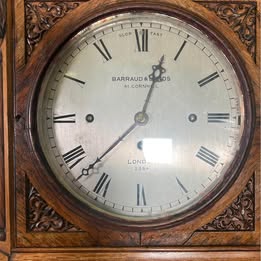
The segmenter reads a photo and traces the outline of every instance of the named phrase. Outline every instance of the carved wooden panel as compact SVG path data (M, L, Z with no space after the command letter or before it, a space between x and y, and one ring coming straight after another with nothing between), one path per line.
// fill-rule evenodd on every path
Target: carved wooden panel
M255 175L254 173L243 190L228 208L227 208L219 215L210 222L196 231L253 231L255 227ZM52 209L44 200L33 186L28 181L27 192L27 230L31 232L71 232L82 231L66 220Z
M35 188L28 182L27 195L27 230L30 232L73 232L80 231L80 229L74 226L74 225L67 221L51 208L41 197Z
M2 60L2 52L1 47L2 41L5 35L6 25L6 1L4 0L0 0L0 241L6 240L5 239L5 194L4 173L4 132L3 134L4 129L3 116L4 118L3 111L3 74L2 69L3 71Z
M25 4L26 20L26 31L27 53L30 57L35 47L40 41L45 33L56 23L60 20L69 12L81 5L77 2L63 2L28 2Z
M213 220L198 230L199 231L253 231L255 228L255 175L253 175L246 185L246 186L239 196L235 199L231 205Z
M206 1L198 2L208 9L214 12L217 16L228 24L238 36L241 41L245 44L249 53L250 53L254 60L256 60L256 26L257 6L256 2L249 1L245 2L241 1L237 2L238 1L232 2L233 1L227 2L222 2L216 1L214 2L210 1L208 2Z

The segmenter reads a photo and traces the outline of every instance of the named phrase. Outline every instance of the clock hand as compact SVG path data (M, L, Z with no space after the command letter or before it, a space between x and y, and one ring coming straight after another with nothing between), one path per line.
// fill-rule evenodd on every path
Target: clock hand
M134 117L134 121L135 121L116 141L112 143L110 147L99 157L97 157L97 158L93 163L89 164L88 168L84 168L82 169L82 173L76 180L76 181L80 179L81 177L89 175L89 171L93 169L97 163L101 162L102 159L112 150L129 134L138 126L146 125L148 121L148 116L146 112L147 108L149 102L156 82L162 81L161 80L161 78L162 74L166 72L166 71L162 66L164 59L164 55L163 55L160 60L158 65L154 65L152 66L153 72L149 76L149 77L152 81L152 83L149 91L145 100L145 103L141 112L137 112Z
M161 81L162 74L166 72L166 69L162 67L162 65L164 61L164 54L160 59L159 63L158 65L154 65L152 66L153 72L149 75L149 79L152 80L152 83L146 98L145 100L145 104L144 105L141 113L144 115L146 114L147 107L152 95L152 93L155 87L155 83Z
M136 120L121 136L109 146L107 150L100 156L92 163L87 167L89 168L84 168L82 169L82 173L76 180L76 181L80 179L83 176L88 176L90 170L94 169L95 165L100 162L101 162L102 159L112 150L128 135L138 126L138 122Z

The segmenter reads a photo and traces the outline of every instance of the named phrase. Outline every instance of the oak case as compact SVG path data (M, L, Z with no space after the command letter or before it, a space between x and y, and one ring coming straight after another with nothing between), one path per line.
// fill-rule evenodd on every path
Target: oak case
M165 0L157 1L104 1L68 2L25 2L26 16L23 16L22 0L11 8L16 14L14 32L17 38L14 62L15 69L11 77L15 80L14 99L14 130L15 134L14 145L14 175L5 173L7 185L9 181L15 184L16 192L7 205L15 214L14 220L10 219L12 232L12 249L18 252L13 255L14 260L42 260L42 252L53 252L52 256L61 257L67 256L70 260L82 256L104 260L114 256L122 260L129 258L146 259L151 256L158 260L162 258L195 260L199 257L216 258L215 252L227 250L227 258L247 260L251 255L253 260L258 260L259 250L260 221L259 208L259 122L259 77L258 73L259 59L259 50L257 49L252 57L248 50L229 26L225 23L213 12L201 5L210 5L214 2L170 1ZM88 210L85 214L80 203L75 201L63 188L59 186L52 176L47 174L46 167L41 160L36 140L33 136L35 127L31 108L35 108L35 99L43 74L49 62L66 40L70 38L77 31L95 20L110 14L134 9L153 10L181 15L189 19L195 19L200 26L208 26L220 38L229 39L233 52L242 68L246 73L250 90L248 95L253 99L250 106L253 112L253 120L251 136L252 141L242 162L239 175L230 187L215 202L209 209L204 209L201 214L185 222L181 221L173 226L159 226L160 230L155 230L140 228L125 229L115 221L108 223L105 217L92 216ZM251 210L248 214L253 217L250 221L242 218L246 224L242 226L229 227L229 223L214 227L214 220L223 213L231 208L240 197ZM33 19L38 7L40 11L49 9L51 14L46 23L50 22L49 29L41 25L41 34L37 32ZM7 95L12 96L10 92L4 96L4 104L7 103ZM12 132L12 122L5 126ZM27 31L27 35L23 37L23 26ZM259 34L257 29L256 41L259 41ZM242 206L241 217L246 209ZM12 110L3 110L10 115ZM10 37L10 45L12 41L9 32L6 37ZM232 211L232 216L236 217L236 213ZM254 2L245 1L246 5ZM13 191L7 188L7 193ZM52 13L55 18L51 21ZM15 204L11 204L14 198ZM57 16L56 10L60 11ZM238 4L231 1L229 3ZM29 254L33 252L39 254Z

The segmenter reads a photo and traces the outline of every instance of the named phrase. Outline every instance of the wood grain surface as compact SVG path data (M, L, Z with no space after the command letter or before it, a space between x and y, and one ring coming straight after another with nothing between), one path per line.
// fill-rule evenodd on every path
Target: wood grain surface
M195 250L197 249L188 249L184 251L184 249L177 249L176 251L172 249L153 249L149 250L141 249L120 249L114 250L102 249L99 251L96 250L87 252L83 250L76 253L56 253L45 251L47 252L41 253L40 251L37 253L16 253L12 255L12 260L16 261L25 260L71 260L95 260L99 261L106 260L131 260L175 260L182 261L180 260L192 261L196 260L213 261L237 260L241 261L245 261L249 260L254 261L260 261L260 252L256 249L248 249L248 251L244 251L244 248L235 250L231 248L223 249L208 249L208 251L202 249Z
M7 227L6 242L0 242L0 260L8 260L6 253L11 255L11 260L158 260L260 260L260 29L260 1L202 1L180 0L112 0L68 1L64 0L53 2L47 1L17 0L8 2L8 41L2 43L5 63L8 59L14 63L14 71L11 63L3 69L4 80L2 86L0 77L0 228ZM149 4L154 8L185 10L195 15L199 21L206 23L221 37L228 39L248 78L250 88L248 95L252 97L254 114L253 138L244 165L240 167L240 175L222 198L215 202L212 207L194 218L178 225L149 231L136 230L128 231L119 227L105 226L82 213L81 205L76 203L55 181L51 175L47 175L46 169L37 156L37 146L34 142L31 130L31 109L35 104L34 95L47 65L60 47L75 32L90 22L118 10L144 6ZM251 228L247 231L234 230L230 231L209 231L201 229L227 210L245 189L253 177L255 181L251 201L254 205L254 221ZM55 222L60 225L60 229L32 230L32 226L39 225L39 220L50 226ZM77 229L64 229L69 224ZM35 224L30 223L34 218L38 220ZM255 14L251 8L255 4ZM1 152L3 141L5 150ZM31 206L32 202L36 204L32 210ZM5 157L5 169L2 168ZM6 215L6 223L2 217ZM224 13L229 16L224 19ZM241 214L246 210L241 208ZM243 217L238 213L237 218ZM255 21L253 32L253 18ZM251 40L247 33L251 33ZM222 6L223 10L216 8ZM6 205L7 211L2 207Z

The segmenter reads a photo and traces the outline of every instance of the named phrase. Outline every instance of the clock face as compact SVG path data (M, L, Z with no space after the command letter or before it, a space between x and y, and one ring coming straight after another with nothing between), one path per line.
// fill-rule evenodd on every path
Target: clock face
M200 207L202 202L209 203L220 191L220 184L231 175L235 160L241 147L245 123L245 106L238 77L230 62L222 51L207 35L196 28L176 18L154 13L135 12L112 16L93 24L79 33L66 44L51 63L42 83L37 106L37 131L41 149L49 166L59 182L75 197L83 203L99 212L128 221L143 221L178 215Z

